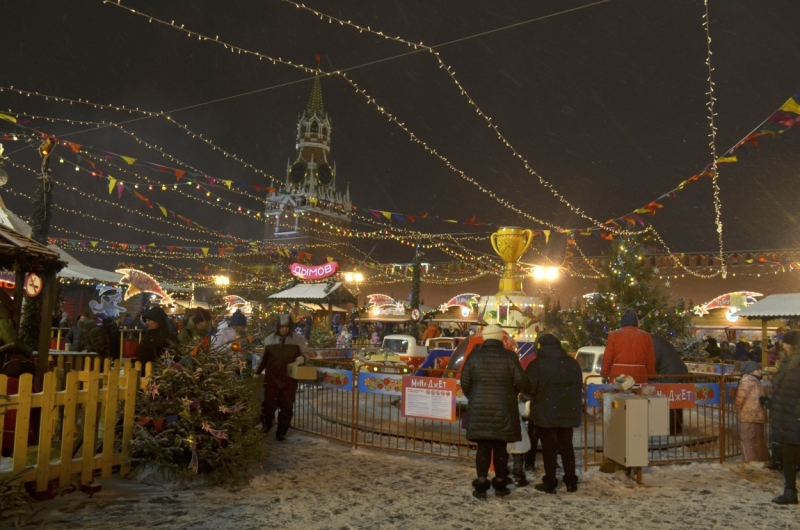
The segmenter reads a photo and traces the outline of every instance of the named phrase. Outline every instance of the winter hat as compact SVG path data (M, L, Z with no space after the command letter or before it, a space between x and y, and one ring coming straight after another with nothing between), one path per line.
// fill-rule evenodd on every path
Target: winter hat
M637 314L635 310L629 307L624 313L621 319L621 323L620 327L634 326L638 328L639 320Z
M293 322L292 318L290 314L282 314L278 316L277 323L277 327L279 328L285 326L287 326L291 328L293 326Z
M740 370L742 374L750 374L757 370L760 370L761 368L759 364L753 361L745 361L740 365Z
M242 326L242 327L247 325L247 320L244 314L240 310L236 310L230 318L229 324L231 327Z
M782 342L787 343L793 347L793 353L797 353L800 346L800 331L796 330L793 330L786 332L781 340Z
M196 308L195 314L193 318L196 323L209 322L212 320L211 313L207 310L203 308Z
M498 325L494 324L488 326L483 329L482 336L484 341L489 340L503 340L503 329Z
M561 343L559 339L552 333L545 332L538 335L537 344L538 348L546 346L554 346L556 345L560 347Z

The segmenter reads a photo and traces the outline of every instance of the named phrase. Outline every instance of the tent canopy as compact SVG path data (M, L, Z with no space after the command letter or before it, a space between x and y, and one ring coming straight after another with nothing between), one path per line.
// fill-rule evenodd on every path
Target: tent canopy
M334 304L357 303L355 296L340 282L329 283L304 283L298 284L283 291L269 295L268 300L276 302L284 301L289 302L307 302L321 304L336 303Z
M793 317L800 316L800 293L792 293L790 294L777 294L771 295L735 313L734 316L743 317L750 319L769 319Z

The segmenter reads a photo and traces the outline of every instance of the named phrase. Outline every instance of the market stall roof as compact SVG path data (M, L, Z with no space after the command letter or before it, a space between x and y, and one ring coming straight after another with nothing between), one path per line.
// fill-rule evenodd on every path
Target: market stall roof
M112 284L118 284L123 275L113 272L95 268L85 265L68 253L59 247L51 244L47 247L58 253L61 259L68 265L58 273L58 277L68 278L82 280L97 280L101 282Z
M357 303L355 296L340 282L326 283L301 283L283 291L269 295L268 300L275 301L323 303L334 303L338 304L349 303Z
M312 303L306 302L301 302L300 307L310 311L326 311L329 309L324 306ZM347 313L348 310L333 304L332 309L333 312L338 312Z
M800 293L791 293L789 294L777 294L771 295L733 314L734 316L743 317L750 319L758 319L781 318L800 316Z
M47 247L4 225L0 224L0 267L13 271L16 263L26 272L33 272L46 274L56 272L65 266L58 253Z

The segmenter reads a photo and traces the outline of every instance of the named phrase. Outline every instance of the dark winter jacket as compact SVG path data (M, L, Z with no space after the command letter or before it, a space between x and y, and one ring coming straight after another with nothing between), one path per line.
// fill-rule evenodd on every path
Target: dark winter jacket
M138 344L135 357L136 361L140 361L143 366L148 362L153 362L163 354L168 345L168 335L160 329L148 330L143 334L141 342Z
M515 352L505 348L502 341L490 339L486 341L468 356L461 373L461 388L468 401L467 440L495 440L512 442L521 441L521 430L517 394L529 392L529 385Z
M800 352L789 357L786 361L782 362L778 372L772 379L773 395L770 403L771 437L772 442L800 445Z
M538 428L575 428L580 426L582 414L582 392L583 374L577 361L566 353L560 345L546 345L537 350L536 358L527 366L526 373L531 385L531 394L530 419Z
M69 343L69 351L80 351L78 348L80 344L80 338L81 332L79 328L78 323L75 323L67 333L65 337L65 343Z
M109 353L112 358L117 358L120 356L121 346L121 335L118 325L109 317L105 317L101 326L107 337L109 342Z
M98 326L95 321L88 319L83 319L78 325L80 332L77 349L74 351L84 351L97 353L99 357L104 358L109 357L110 351L110 346L107 334L103 328Z
M295 362L302 354L300 346L290 340L286 340L270 344L265 347L261 362L256 371L257 374L264 372L264 385L268 387L283 388L297 387L298 381L287 376L287 369L288 365Z
M656 373L661 374L674 375L678 374L682 375L688 373L688 369L686 365L671 343L665 338L657 334L652 334L656 360ZM680 383L683 378L677 377L660 377L657 382L664 383Z

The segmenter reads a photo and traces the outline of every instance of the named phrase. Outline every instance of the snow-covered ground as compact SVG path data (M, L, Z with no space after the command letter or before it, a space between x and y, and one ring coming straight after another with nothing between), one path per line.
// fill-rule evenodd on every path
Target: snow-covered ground
M531 486L514 490L510 496L479 501L470 495L474 469L471 462L369 449L354 449L343 443L290 430L289 442L280 444L271 436L267 442L268 457L247 488L234 492L198 485L182 488L172 484L154 486L118 477L102 480L103 491L90 498L81 492L36 504L43 509L35 519L46 528L113 529L155 527L172 529L267 528L294 529L430 529L529 528L544 529L619 528L629 530L661 528L678 529L800 529L800 506L778 507L769 501L782 491L782 476L754 463L701 463L652 467L645 470L643 480L649 487L636 486L621 472L606 476L594 468L585 474L579 469L579 491L567 494L562 484L556 496L540 493ZM542 473L540 460L529 478L539 482Z

